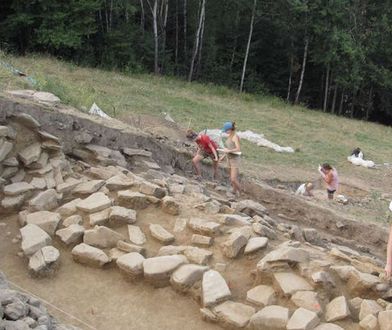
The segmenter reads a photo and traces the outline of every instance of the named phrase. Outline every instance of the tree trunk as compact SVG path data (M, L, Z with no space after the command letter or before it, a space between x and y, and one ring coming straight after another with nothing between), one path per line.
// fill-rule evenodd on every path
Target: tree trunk
M309 39L306 35L305 40L305 42L303 60L301 72L299 85L297 91L295 100L295 104L298 104L303 82L305 71L307 58L308 50Z
M353 118L354 118L355 107L356 97L356 91L353 91L352 96L352 100L350 112L350 117Z
M328 100L329 84L330 68L330 64L327 65L326 77L325 86L324 99L323 108L323 112L326 112Z
M250 27L247 45L245 56L243 64L243 68L242 73L240 85L240 93L242 93L243 89L245 75L247 63L248 58L249 54L250 45L252 37L254 24L254 20L256 12L257 0L254 0L252 12L251 22L250 23Z
M178 56L179 38L179 15L178 10L179 12L178 0L176 0L176 12L175 31L175 71L178 76Z
M342 115L343 107L345 92L346 91L342 90L340 102L338 114L340 116Z
M366 115L365 119L368 120L369 118L370 113L372 109L373 103L373 86L371 86L369 93L368 103L367 106L366 111Z
M142 36L144 36L145 28L145 14L143 0L140 0L141 10L140 26L140 28L141 26Z
M184 0L183 16L184 23L183 27L184 41L184 61L186 67L187 59L187 0Z
M109 22L109 28L111 31L112 26L113 14L113 0L111 0L110 3L110 7Z
M104 28L102 14L101 8L98 13L99 17L100 24L101 28L101 31L104 32Z
M196 57L198 53L200 40L200 36L201 32L203 19L205 8L205 1L207 0L201 0L201 7L199 17L199 22L195 37L195 41L190 68L188 78L188 82L192 81L193 74Z
M166 48L166 31L167 23L169 0L164 0L164 11L163 15L164 15L163 19L162 34L162 53L161 72L163 73L164 68L165 66Z
M331 113L334 114L335 112L336 103L337 95L338 87L336 83L335 82L334 90L333 99L331 109Z
M292 81L293 67L294 57L292 53L290 56L290 71L289 75L288 88L286 100L288 102L290 101L290 97L291 91Z
M106 0L105 1L105 14L106 28L106 32L110 31L109 30L109 19L107 7L107 3Z
M239 7L237 10L235 24L235 32L234 45L232 51L232 55L231 57L229 69L230 73L232 72L232 68L234 63L236 48L237 50L238 37L238 33L239 17Z
M200 38L200 44L199 48L197 64L196 71L196 75L198 78L200 73L201 67L202 49L203 45L204 28L205 26L205 12L204 10L202 25L201 33Z
M153 18L153 22L154 42L154 74L159 74L159 41L157 21L158 0L154 0L154 3L152 7L150 0L146 0L149 6L152 13Z

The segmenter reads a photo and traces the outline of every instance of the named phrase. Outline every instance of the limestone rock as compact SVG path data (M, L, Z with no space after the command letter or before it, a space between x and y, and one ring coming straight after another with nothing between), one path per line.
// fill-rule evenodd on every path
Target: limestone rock
M91 226L100 225L104 225L109 221L109 217L111 212L111 208L108 208L101 211L95 213L89 214L89 222Z
M310 228L307 228L303 229L303 236L307 242L311 243L312 244L319 244L320 242L320 237L319 233L316 229Z
M21 195L17 196L11 197L6 197L2 199L1 204L2 208L6 209L7 210L13 210L18 211L21 207L23 204L25 200L25 195Z
M54 235L55 232L61 219L61 218L60 214L54 212L46 211L39 211L29 214L27 214L25 219L27 224L32 224L36 225L45 231L50 235Z
M252 200L242 200L236 204L235 210L238 212L246 214L252 217L256 215L262 216L267 213L267 211L265 207L259 203Z
M136 252L133 252L126 254L118 258L116 262L118 267L122 270L127 274L133 278L135 278L143 275L143 263L145 259L142 255Z
M204 273L208 270L208 266L203 266L191 264L187 264L179 267L172 275L170 281L174 288L181 292L185 292L194 285L197 281L201 280Z
M146 244L146 237L140 228L140 227L132 225L128 225L128 228L129 238L131 242L137 245L143 245L145 242Z
M285 295L292 295L298 291L306 291L311 290L313 289L311 285L303 278L293 273L287 272L283 272L279 273L274 273L273 275L276 282L278 286L284 294Z
M104 193L100 192L96 192L88 197L86 199L82 200L76 204L77 209L89 213L94 213L102 210L107 208L111 206L111 201Z
M277 235L274 230L265 225L258 223L253 223L252 226L253 231L257 234L261 236L265 236L272 240L276 239L277 237Z
M367 316L362 319L359 323L361 329L370 330L377 330L378 328L378 321L377 317L372 314L368 314Z
M225 325L226 325L238 328L245 328L249 322L251 317L255 314L255 310L253 307L240 303L229 301L227 301L219 305L214 308L214 311L220 321Z
M168 245L160 248L158 252L158 256L163 256L172 255L183 254L184 252L188 247L189 246L180 246Z
M171 274L181 265L188 262L185 256L179 255L174 255L170 256L162 256L151 258L146 259L143 263L144 271L144 276L147 281L158 287L164 286L168 284Z
M320 302L317 296L317 292L313 291L298 291L292 295L291 299L294 304L299 307L301 307L314 312L318 314L322 314L322 310Z
M56 188L57 192L62 193L68 194L69 193L78 186L81 182L81 180L73 179L75 178L69 177L71 178L67 178L64 182L60 183L57 183L56 181Z
M194 231L201 234L213 236L217 235L219 233L219 229L221 225L215 222L210 221L198 218L191 218L189 222L188 221L188 226Z
M228 299L232 296L229 288L226 282L219 272L213 270L209 270L203 274L202 285L202 298L203 306L208 307L216 304L220 302Z
M4 314L6 318L10 319L15 321L24 317L27 316L27 315L29 311L28 306L24 304L21 300L17 299L14 300L16 301L11 302L11 303L6 305L4 310ZM12 325L11 327L7 327L7 329L5 330L12 329L13 329Z
M152 157L152 153L149 151L144 150L142 149L124 148L123 147L122 152L126 155L131 157L136 156L138 156L150 158Z
M149 201L146 195L138 192L134 192L129 190L125 190L123 191L119 191L117 195L118 197L118 201L119 205L126 207L129 207L133 209L144 209L148 207L149 203Z
M178 215L180 210L180 207L173 197L169 196L165 196L162 200L162 208L163 212L164 212L171 215Z
M355 296L361 296L365 295L371 290L376 287L376 285L380 283L381 281L379 277L366 273L365 273L358 271L354 271L349 273L347 284L348 289L349 289L351 294Z
M222 244L222 251L225 256L229 258L235 258L243 247L247 244L248 240L246 236L240 232L234 232L229 236L228 240L223 243Z
M42 190L46 188L46 182L44 178L42 178L34 177L30 183L35 189L39 189Z
M337 325L332 323L322 323L313 330L344 330L344 329Z
M40 103L48 105L52 105L60 102L60 100L58 97L51 93L47 92L35 92L33 96L34 100L38 101Z
M65 219L64 219L62 223L63 227L68 227L73 224L81 225L83 222L83 220L81 216L79 215L72 215L74 216L70 216Z
M41 153L41 144L39 143L34 143L26 148L19 152L18 156L19 158L25 166L27 166L34 162L36 162L39 160Z
M38 130L40 127L40 123L34 118L30 115L26 113L18 113L15 117L15 121L19 122L21 124L26 127L34 130Z
M47 276L52 274L58 265L60 254L58 250L52 246L45 246L32 255L29 260L29 269L32 274L36 276Z
M67 227L68 228L61 229L56 232L56 236L58 236L61 240L61 241L67 245L78 243L82 242L84 231L85 231L84 227L78 224L72 224Z
M51 210L57 207L58 205L58 201L61 196L61 195L56 194L58 193L53 189L48 189L48 190L41 192L36 196L32 199L30 200L29 205L32 210L36 211L47 210Z
M131 252L135 252L145 255L146 252L144 248L140 246L132 244L122 241L118 241L117 244L117 248L122 251L130 253Z
M367 299L363 299L362 303L361 304L359 315L359 320L362 321L366 316L371 315L377 316L377 314L381 311L383 311L383 309L376 301Z
M350 311L345 297L343 296L339 296L331 301L326 307L325 319L327 322L331 322L340 320L344 319L349 316L350 316Z
M5 141L0 140L0 162L2 162L6 158L13 148L13 144L11 142Z
M68 217L74 214L77 210L76 206L79 202L83 201L79 198L77 198L63 205L57 209L57 212L63 216L64 217Z
M213 238L210 237L197 234L193 234L191 240L192 244L196 245L205 246L211 246L213 243Z
M320 321L316 313L300 307L294 313L291 317L287 325L287 330L307 330L314 329L320 322Z
M278 262L287 262L294 263L307 262L309 259L309 254L306 250L299 248L295 248L287 246L285 247L281 247L268 253L267 255L258 262L257 267L258 271L263 271L264 267L269 263Z
M77 245L72 249L72 253L73 259L77 262L88 265L96 267L101 267L105 264L110 262L110 258L101 250L97 248L88 245L84 243L80 243L82 244Z
M275 304L276 300L276 294L273 288L269 286L263 285L259 285L247 291L247 295L246 300L258 306L263 307Z
M172 243L175 239L175 237L165 229L161 226L157 224L150 224L149 228L150 230L151 235L158 240L163 244L168 244Z
M111 260L115 262L122 256L128 253L125 253L127 252L121 250L117 248L113 248L109 250L108 255Z
M131 224L135 222L136 220L136 211L131 209L129 209L119 206L112 206L110 212L109 219L112 223L127 224Z
M244 226L249 225L251 224L250 219L252 218L248 217L245 217L240 215L232 214L224 214L220 216L220 221L222 224L236 226Z
M42 248L50 244L51 242L51 238L46 232L36 225L32 224L28 224L21 228L20 231L22 238L21 249L22 247L23 252L26 256L30 256Z
M134 181L125 175L124 175L120 174L122 175L117 175L112 177L106 181L106 186L110 191L123 190L128 188L134 185Z
M244 253L246 255L254 252L264 248L267 246L268 242L268 238L264 237L253 237L255 238L250 238L245 248Z
M15 183L5 186L3 191L6 196L14 196L22 194L32 190L34 190L34 186L26 182L18 182L16 183Z
M392 330L392 311L390 310L386 311L383 311L378 314L378 319L380 330Z
M184 254L190 262L195 263L200 265L204 265L208 263L213 254L212 252L208 250L195 247L187 247L184 252Z
M100 248L111 248L116 246L118 241L124 239L122 235L104 226L97 226L93 228L95 229L85 230L84 235L83 242L89 245L94 246Z
M82 194L80 195L92 194L98 191L105 183L105 181L101 180L90 180L92 181L83 182L79 184L73 189L72 193L75 194Z
M250 327L254 329L264 329L275 330L286 329L287 324L289 320L289 311L287 308L276 305L271 305L265 307L261 310L252 316L250 320Z
M5 159L3 162L3 164L4 166L15 167L19 166L19 162L16 157L12 157Z
M160 187L159 186L146 181L143 181L140 185L140 192L147 195L151 195L156 197L159 198L163 198L166 194L167 193L166 190Z

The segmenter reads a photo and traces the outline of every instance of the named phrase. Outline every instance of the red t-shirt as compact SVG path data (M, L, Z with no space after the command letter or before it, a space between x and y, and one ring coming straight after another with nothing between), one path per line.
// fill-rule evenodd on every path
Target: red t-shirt
M214 148L216 150L218 147L216 143L207 135L206 134L202 134L197 137L196 142L199 146L202 149L206 152L209 153L213 153L213 152L209 146L210 143Z

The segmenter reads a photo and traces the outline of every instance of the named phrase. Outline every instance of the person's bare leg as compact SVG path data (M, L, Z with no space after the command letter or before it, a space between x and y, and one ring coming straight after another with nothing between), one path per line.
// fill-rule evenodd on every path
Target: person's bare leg
M241 191L240 182L239 184L238 177L238 168L233 168L233 166L230 170L230 176L231 184L233 188L234 193L240 193Z
M203 158L201 155L197 154L196 154L192 160L193 165L195 169L195 171L197 176L201 176L201 168L200 163Z

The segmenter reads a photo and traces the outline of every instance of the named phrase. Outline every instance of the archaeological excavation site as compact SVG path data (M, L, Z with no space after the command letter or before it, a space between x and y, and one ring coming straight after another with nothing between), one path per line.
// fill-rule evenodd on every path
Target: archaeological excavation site
M186 143L158 135L116 119L92 115L62 104L53 94L22 90L0 94L0 201L0 330L55 330L88 329L111 330L144 329L271 329L306 330L371 329L392 330L392 285L383 275L388 232L383 226L351 220L249 175L241 178L245 194L233 199L225 170L220 171L221 181L213 181L207 176L211 171L208 164L203 164L205 176L202 181L193 180L191 163L192 149Z

